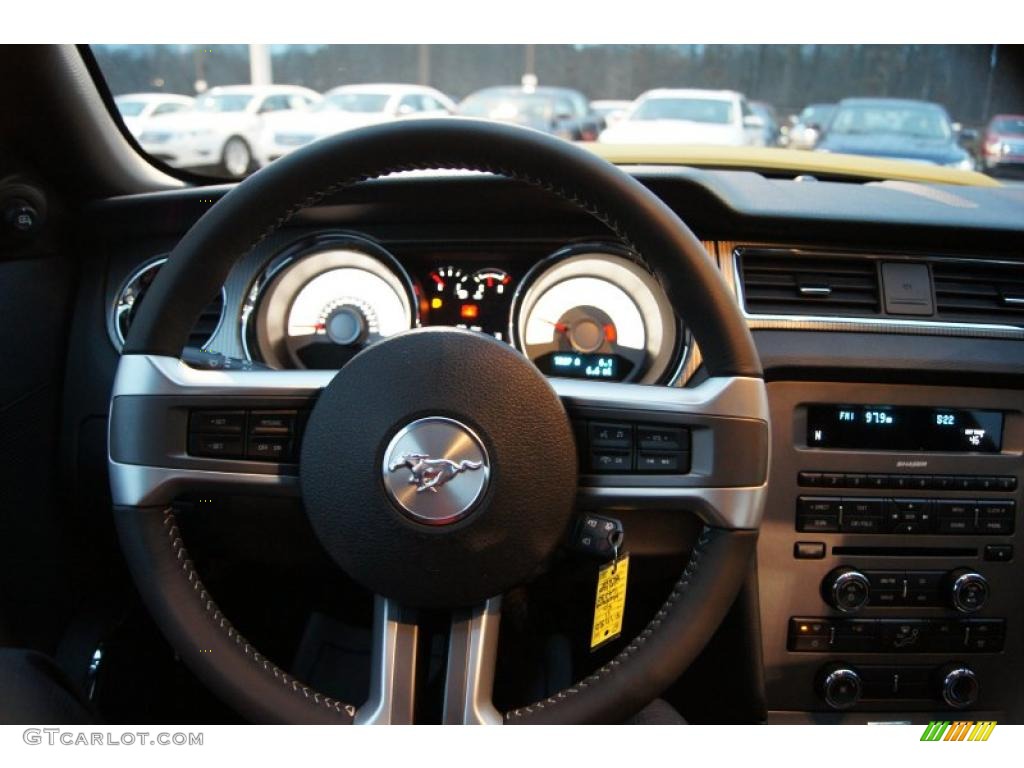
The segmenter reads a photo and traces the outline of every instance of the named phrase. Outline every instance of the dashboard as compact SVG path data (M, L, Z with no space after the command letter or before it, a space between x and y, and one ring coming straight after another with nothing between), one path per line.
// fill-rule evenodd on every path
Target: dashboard
M1024 714L1024 694L1015 682L1024 671L1024 618L1017 586L1024 577L1018 520L1024 504L1024 235L1021 192L964 189L937 195L923 188L774 180L752 174L647 168L634 172L692 225L741 305L766 371L772 426L768 496L747 606L733 639L757 665L733 700L752 701L768 722L857 722L925 719L935 715L1018 721ZM678 387L701 380L701 351L665 299L662 282L624 242L552 198L493 180L450 178L369 183L310 211L242 256L196 325L190 344L271 368L337 368L377 340L416 326L459 326L492 335L523 353L546 374ZM108 261L85 289L73 327L72 364L91 375L66 406L83 442L90 434L102 446L110 378L133 312L161 261L205 207L198 193L182 192L113 201L97 211L97 251ZM107 356L74 352L89 349L101 316L110 342ZM745 667L730 656L720 661L735 677ZM646 545L634 527L630 548L640 554ZM669 518L684 510L673 508L652 512Z
M213 351L222 346L221 333L239 338L244 359L278 369L339 369L363 349L394 334L417 327L451 326L488 334L517 348L548 376L663 384L676 379L686 352L686 332L661 287L636 254L610 242L575 243L550 251L507 243L460 247L427 243L390 246L358 233L324 230L288 243L245 276L251 283L238 307L227 307L225 288L213 299L192 333L192 345ZM167 257L157 256L129 274L117 290L108 322L113 343L120 347L147 289Z

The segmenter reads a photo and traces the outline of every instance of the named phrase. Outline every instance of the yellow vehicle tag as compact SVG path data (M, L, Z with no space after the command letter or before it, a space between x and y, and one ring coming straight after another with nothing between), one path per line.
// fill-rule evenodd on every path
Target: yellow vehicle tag
M590 647L592 651L619 637L621 635L626 598L629 558L627 554L602 566L598 572L593 626Z

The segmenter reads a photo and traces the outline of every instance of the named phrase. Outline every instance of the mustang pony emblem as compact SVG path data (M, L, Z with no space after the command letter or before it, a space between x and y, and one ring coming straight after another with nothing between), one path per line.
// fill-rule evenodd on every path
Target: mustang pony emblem
M417 486L417 494L426 491L437 492L437 488L444 485L462 472L481 469L483 462L466 460L458 462L447 459L431 459L429 455L416 453L403 454L401 459L388 466L391 473L403 468L408 468L411 474L408 483Z

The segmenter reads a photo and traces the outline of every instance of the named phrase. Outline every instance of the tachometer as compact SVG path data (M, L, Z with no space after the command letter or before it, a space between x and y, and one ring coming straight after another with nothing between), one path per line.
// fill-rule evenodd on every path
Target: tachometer
M623 256L600 252L564 254L538 266L536 275L528 275L527 287L513 309L518 347L547 375L591 379L653 383L661 379L678 352L679 324L663 291L656 281L642 266Z

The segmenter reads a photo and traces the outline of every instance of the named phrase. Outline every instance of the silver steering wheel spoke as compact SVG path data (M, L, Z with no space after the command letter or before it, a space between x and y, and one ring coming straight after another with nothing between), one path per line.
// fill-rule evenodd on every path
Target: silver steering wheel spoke
M458 611L453 615L449 643L443 712L443 723L448 724L485 725L501 724L504 720L492 702L501 612L501 597L494 597L479 605Z
M766 490L770 443L767 395L763 379L744 377L710 377L695 387L683 388L568 379L550 380L575 425L580 458L580 481L578 495L580 506L589 510L642 509L679 509L693 512L709 526L730 529L756 529L760 522ZM651 429L669 431L680 440L668 447L644 440ZM671 468L666 471L644 465L644 460L665 460ZM603 440L603 430L609 426L624 428Z
M711 526L735 529L756 529L763 508L769 447L767 394L762 379L744 377L711 377L695 387L681 388L555 378L550 380L576 426L580 449L580 502L590 509L674 508L690 510ZM298 495L297 464L234 457L220 458L193 455L189 443L189 421L191 412L217 410L254 412L279 409L301 411L311 408L319 394L334 376L334 372L309 370L278 371L200 370L168 356L124 355L119 366L112 397L109 441L111 482L115 505L152 506L168 503L184 491L233 492L285 495ZM643 451L636 438L644 426L679 428L687 436L685 472L646 472L636 466ZM626 471L595 469L595 456L622 451L600 447L591 441L590 424L622 423L634 430ZM293 451L298 451L298 435L294 436Z
M369 697L364 705L357 709L354 722L358 725L383 725L414 724L419 633L414 614L394 601L377 595L375 599L372 637Z

